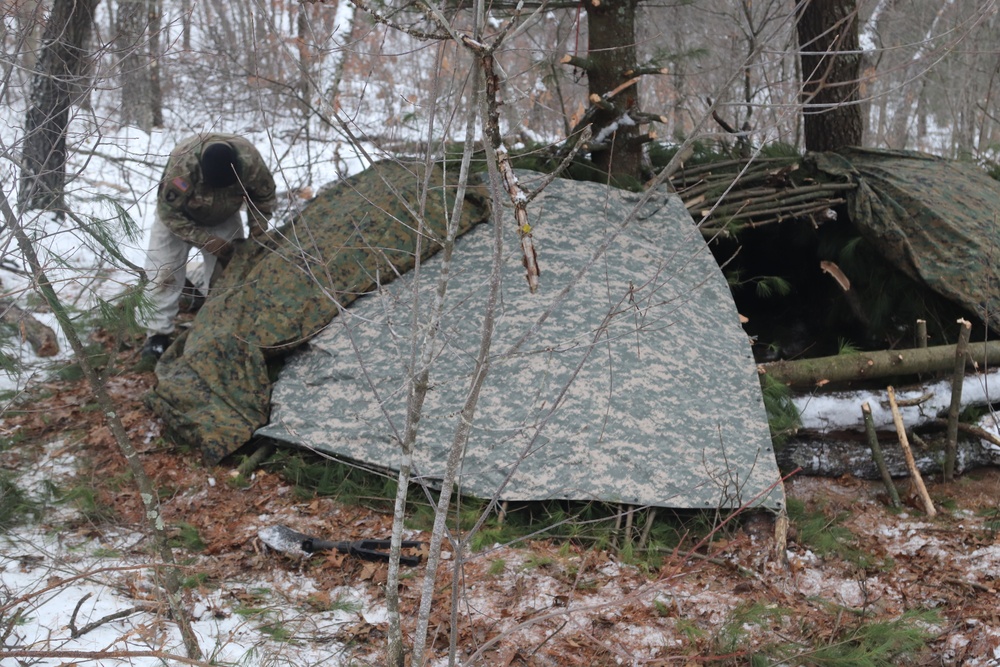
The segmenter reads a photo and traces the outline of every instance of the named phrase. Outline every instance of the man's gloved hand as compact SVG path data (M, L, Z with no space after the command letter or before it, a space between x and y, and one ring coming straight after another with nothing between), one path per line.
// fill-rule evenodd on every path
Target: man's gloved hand
M225 240L220 237L212 237L203 247L204 250L222 260L227 260L231 257L234 250L234 245L230 242Z
M263 241L267 233L266 227L259 224L251 224L249 227L250 235L251 239Z

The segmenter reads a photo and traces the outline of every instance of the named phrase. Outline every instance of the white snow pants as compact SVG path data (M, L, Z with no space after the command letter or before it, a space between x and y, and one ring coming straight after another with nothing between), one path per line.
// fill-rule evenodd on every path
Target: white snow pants
M151 309L144 319L143 324L148 336L159 334L171 334L174 330L174 319L178 313L180 296L186 280L188 256L192 245L177 236L161 221L158 213L153 221L145 265L145 270L151 282L147 292L151 303ZM209 233L227 240L244 237L243 226L239 211L219 225L202 227ZM203 250L203 285L196 285L207 294L217 262L217 257Z

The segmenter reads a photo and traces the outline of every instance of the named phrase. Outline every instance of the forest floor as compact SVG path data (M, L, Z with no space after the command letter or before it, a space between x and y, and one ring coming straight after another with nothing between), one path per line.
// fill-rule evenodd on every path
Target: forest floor
M791 478L785 492L795 506L785 549L776 549L772 519L758 515L724 526L706 546L663 554L654 567L605 549L552 540L536 540L469 553L458 599L457 663L492 665L670 665L823 664L1000 665L1000 470L982 468L948 485L927 480L940 515L930 519L914 503L897 512L887 508L881 485L860 479ZM187 575L185 596L207 656L217 664L384 665L386 566L328 552L301 561L270 550L256 536L261 528L278 522L315 535L346 540L389 536L391 515L366 506L297 494L288 479L263 468L238 485L234 465L204 466L196 453L165 442L160 421L140 401L155 382L154 374L129 372L113 377L108 384L128 430L161 494L166 521L177 537L177 557ZM0 533L0 665L14 667L15 657L50 657L37 664L74 664L90 655L103 665L136 664L139 657L179 653L170 622L148 578L149 549L141 502L108 429L83 380L50 383L38 388L23 410L3 418L2 468L30 485L74 489L75 503L60 503L25 526ZM434 664L447 664L452 592L449 568L441 567L431 625ZM404 632L412 632L423 569L415 568L402 581ZM80 581L100 584L108 607L90 606L85 593L69 588ZM49 613L44 608L62 588L69 595ZM415 530L408 538L429 539Z

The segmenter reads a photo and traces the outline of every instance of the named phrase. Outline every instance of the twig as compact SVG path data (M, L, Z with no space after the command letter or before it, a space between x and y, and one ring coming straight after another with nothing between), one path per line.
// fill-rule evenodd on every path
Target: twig
M888 386L887 391L894 422L907 465L918 493L924 505L927 515L932 517L937 515L936 510L924 484L922 477L915 463L895 397L894 387Z
M209 667L211 663L201 660L157 650L147 651L120 650L108 651L64 650L33 650L5 649L3 654L5 658L18 659L25 659L34 661L67 658L93 661L110 660L127 660L133 658L154 658L158 660L175 662L180 664L204 667Z
M246 477L255 471L274 451L274 445L268 441L259 445L255 451L245 458L243 462L239 464L237 471L241 476Z
M957 425L958 430L962 431L983 440L985 440L996 446L1000 447L1000 438L988 431L970 424L959 422ZM935 419L927 423L948 427L948 421L944 419Z
M693 560L698 560L714 564L723 567L727 567L735 569L743 576L749 578L759 578L757 573L737 563L732 562L725 559L706 555L695 552L690 552L684 556Z
M996 590L985 585L975 582L967 581L956 578L947 578L943 580L946 583L969 587L982 592L992 593L996 593Z
M125 618L136 613L145 612L155 613L157 611L155 607L147 606L135 606L109 614L78 629L75 624L76 617L82 604L91 596L91 593L86 593L78 602L74 610L69 624L70 636L75 639L82 636L95 629L109 622Z
M592 128L588 124L581 132L578 140L569 153L562 161L555 170L550 173L545 174L541 181L531 192L527 194L525 204L530 204L555 178L560 176L570 164L579 152L587 143L592 135Z
M965 377L966 354L971 330L971 323L963 318L957 321L960 326L959 337L955 349L955 360L952 378L952 392L948 415L948 425L946 435L945 456L943 468L945 482L953 482L957 450L958 419L961 406L962 390Z
M105 421L122 455L128 464L141 496L149 529L156 549L165 566L161 583L188 655L197 660L203 656L181 598L179 572L168 539L156 489L144 468L126 430L116 404L112 398L103 379L91 363L76 327L41 263L33 241L14 212L4 193L0 190L0 213L13 234L26 262L31 269L35 287L48 304L60 325L89 384L92 394L104 415Z
M886 465L878 439L869 403L865 402L861 407L865 428L867 435L869 447L871 448L873 459L879 471L886 489L889 494L892 507L897 508L901 507L901 502L897 490Z

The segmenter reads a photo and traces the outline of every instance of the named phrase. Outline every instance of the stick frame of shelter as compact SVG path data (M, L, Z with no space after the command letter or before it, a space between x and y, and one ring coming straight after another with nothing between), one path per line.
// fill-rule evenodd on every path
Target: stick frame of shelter
M925 508L927 515L931 517L936 516L937 512L924 484L922 477L915 463L895 397L895 389L891 386L887 386L887 392L890 405L899 440L915 487Z
M861 407L869 446L872 452L872 456L881 476L884 485L889 495L891 506L895 508L901 507L899 495L888 469L880 446L872 415L870 404L866 401Z
M961 405L967 351L971 330L971 323L963 318L958 320L960 328L959 337L955 347L954 367L952 377L952 385L951 402L949 407L946 446L945 445L944 477L945 481L950 482L954 480L954 472L957 449L958 421Z

